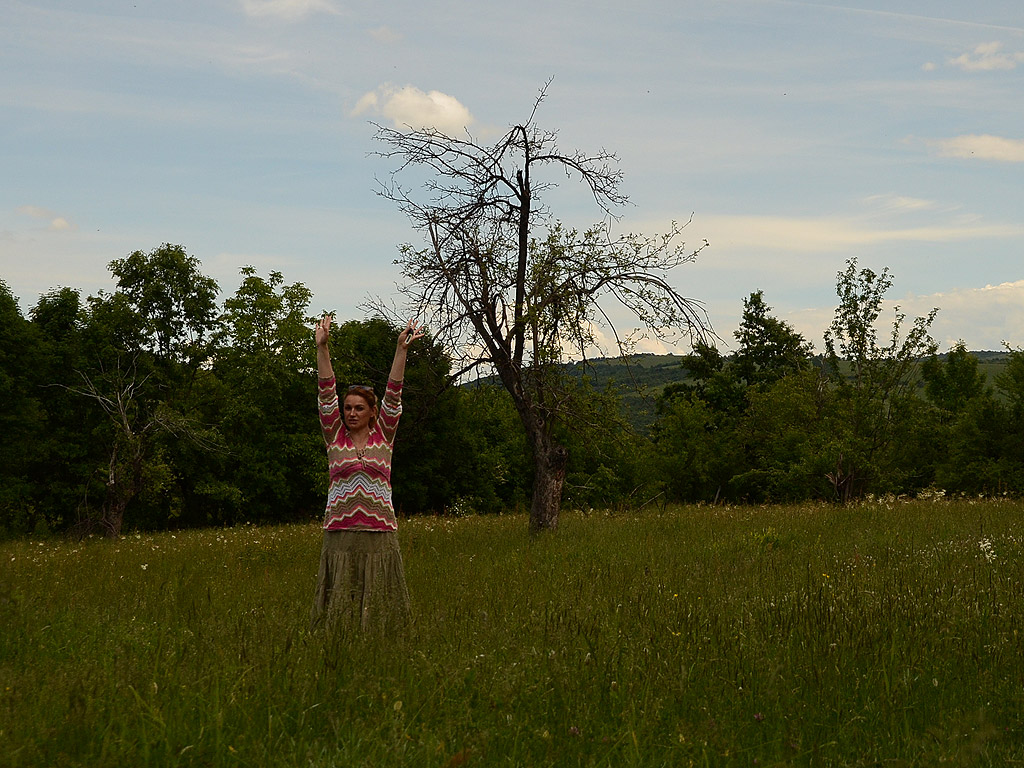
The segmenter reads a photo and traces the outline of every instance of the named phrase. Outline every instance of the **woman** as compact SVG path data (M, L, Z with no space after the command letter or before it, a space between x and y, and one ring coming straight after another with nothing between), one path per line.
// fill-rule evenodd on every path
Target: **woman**
M330 484L323 526L324 536L311 624L339 622L362 629L394 630L408 623L409 599L396 533L397 523L392 501L391 468L393 442L401 411L401 393L409 344L425 335L420 325L411 320L399 336L383 402L378 410L376 395L370 386L350 385L340 404L329 349L330 315L324 315L316 329L319 414L327 451Z

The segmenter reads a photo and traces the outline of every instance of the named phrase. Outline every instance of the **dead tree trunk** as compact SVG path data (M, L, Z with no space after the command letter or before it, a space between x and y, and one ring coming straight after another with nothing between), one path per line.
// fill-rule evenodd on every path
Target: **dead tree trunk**
M125 461L121 461L119 448L116 444L112 449L106 481L105 494L101 509L100 524L105 535L111 538L120 537L127 506L142 489L142 477L144 457L144 447L140 439L133 435L134 440L129 446L131 456Z

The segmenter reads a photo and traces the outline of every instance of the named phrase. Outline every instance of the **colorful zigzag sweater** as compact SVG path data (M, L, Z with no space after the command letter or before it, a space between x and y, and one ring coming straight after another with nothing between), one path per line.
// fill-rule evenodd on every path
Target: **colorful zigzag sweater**
M366 447L361 458L344 424L339 404L335 378L318 380L318 400L320 420L327 451L330 482L323 527L328 530L396 531L397 523L392 500L391 467L394 437L402 410L401 401L402 383L389 380L376 422L371 424Z

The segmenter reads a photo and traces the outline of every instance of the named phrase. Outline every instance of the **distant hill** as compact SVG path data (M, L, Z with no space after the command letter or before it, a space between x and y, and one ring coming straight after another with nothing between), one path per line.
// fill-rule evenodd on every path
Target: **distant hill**
M688 381L689 374L682 364L682 355L636 354L624 357L597 358L586 361L566 364L567 371L576 376L587 376L594 388L602 391L610 385L617 390L623 404L623 414L638 431L646 432L656 419L656 398L667 385ZM987 377L989 383L994 384L995 377L1006 367L1006 351L980 351L970 353L979 359L979 368ZM817 355L814 359L815 365L821 365L822 357ZM946 353L938 355L940 359L945 359Z
M637 431L646 432L656 417L656 398L667 385L686 381L690 374L682 365L681 356L671 355L637 354L621 358L598 358L582 363L567 364L567 368L574 375L588 377L594 388L602 391L610 385L618 391L623 407L623 414Z
M995 377L1005 368L1007 361L1007 352L1004 350L1000 351L987 351L971 352L979 361L979 369L986 374L989 384L994 384ZM947 356L943 354L938 357L943 359Z
M595 389L602 390L610 384L618 390L623 404L624 414L634 427L645 432L656 419L655 399L667 385L687 381L690 373L682 366L682 356L672 355L639 354L620 358L598 358L582 363L567 364L567 369L574 374L588 376ZM987 377L989 384L994 384L995 377L1006 367L1006 354L1004 350L971 352L979 361L979 368ZM820 355L814 358L814 364L820 366L823 359ZM946 359L946 353L938 355L940 359Z

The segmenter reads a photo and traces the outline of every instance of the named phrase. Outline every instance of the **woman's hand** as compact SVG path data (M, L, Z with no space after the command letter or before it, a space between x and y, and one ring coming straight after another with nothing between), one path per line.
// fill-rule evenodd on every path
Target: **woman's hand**
M393 382L403 382L408 348L412 342L425 336L425 328L414 319L410 319L405 329L400 332L389 378Z
M315 330L315 337L317 348L325 348L328 346L331 321L331 315L325 314L318 323Z
M399 348L407 349L412 342L423 337L426 332L424 326L420 324L414 319L410 319L407 324L406 328L399 334L398 341Z

